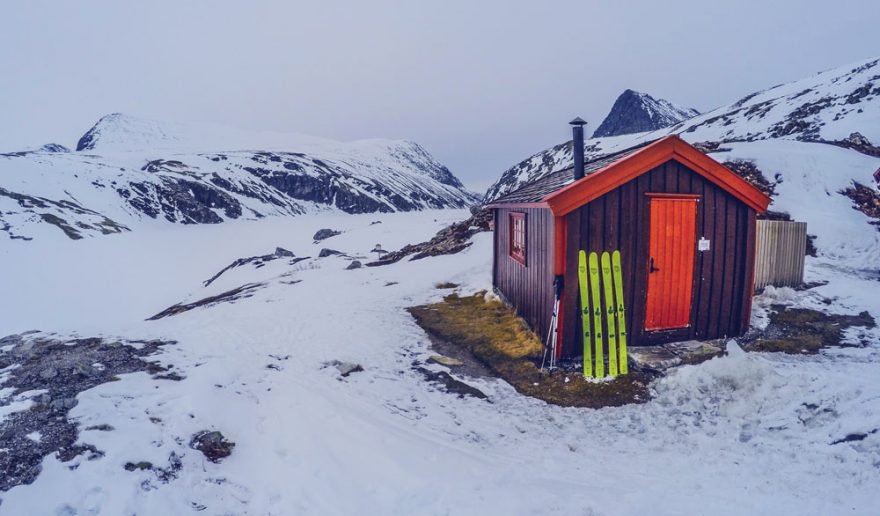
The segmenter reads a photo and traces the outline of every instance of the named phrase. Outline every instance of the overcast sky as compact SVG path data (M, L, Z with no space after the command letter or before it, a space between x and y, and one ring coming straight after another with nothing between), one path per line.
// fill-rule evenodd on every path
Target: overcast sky
M71 146L102 115L115 111L161 120L207 122L261 130L300 132L344 140L371 137L407 138L421 143L472 188L483 190L510 165L569 136L567 121L579 114L596 128L619 93L630 87L704 112L753 91L880 54L880 12L875 1L716 1L712 0L622 1L414 1L220 1L67 1L3 0L0 13L0 152L54 141Z

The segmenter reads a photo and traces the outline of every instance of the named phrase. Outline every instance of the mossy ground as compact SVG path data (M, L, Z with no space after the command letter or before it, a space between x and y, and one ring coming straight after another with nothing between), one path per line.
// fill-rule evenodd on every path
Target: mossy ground
M569 369L564 367L551 374L539 369L544 348L541 341L508 306L497 300L486 300L483 292L472 296L461 297L454 294L445 297L443 302L409 308L410 312L421 327L435 339L442 340L471 355L487 367L489 371L511 384L518 392L541 399L549 403L566 406L593 407L615 406L646 401L650 398L647 385L652 378L645 373L632 371L627 375L603 382L586 381L574 363Z
M748 342L745 347L750 351L782 352L792 354L814 354L825 347L842 345L843 331L852 326L875 327L875 322L868 312L863 312L857 315L848 315L828 314L824 312L808 309L774 306L770 316L770 322L765 330Z

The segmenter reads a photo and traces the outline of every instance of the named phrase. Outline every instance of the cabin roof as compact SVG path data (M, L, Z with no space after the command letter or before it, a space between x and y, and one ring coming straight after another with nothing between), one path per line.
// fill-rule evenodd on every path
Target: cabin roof
M575 182L573 175L573 167L554 172L534 182L528 184L493 201L490 207L530 204L537 204L550 208L554 215L561 216L568 213L669 160L676 160L714 183L758 212L763 214L770 202L770 198L737 174L675 135L671 135L589 161L584 165L585 177Z
M504 195L492 201L489 205L541 203L546 196L574 182L573 166L553 172ZM584 167L585 177L602 169L624 157L633 153L656 141L652 140L614 153L606 154L585 162Z

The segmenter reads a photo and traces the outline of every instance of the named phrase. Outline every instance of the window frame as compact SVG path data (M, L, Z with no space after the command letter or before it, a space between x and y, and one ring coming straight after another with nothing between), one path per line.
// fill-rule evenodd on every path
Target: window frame
M516 262L526 267L527 243L527 231L526 214L521 212L509 212L508 255Z

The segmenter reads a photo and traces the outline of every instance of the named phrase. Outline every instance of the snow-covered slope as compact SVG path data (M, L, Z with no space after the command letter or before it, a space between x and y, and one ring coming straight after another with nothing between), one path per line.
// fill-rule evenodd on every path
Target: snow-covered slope
M11 238L30 239L42 234L63 234L72 238L123 231L152 220L183 223L217 223L231 219L251 219L274 215L293 215L333 209L348 213L385 212L467 207L476 200L452 173L415 142L376 139L344 143L295 134L249 133L213 127L161 123L118 114L104 116L79 140L76 153L54 143L32 151L0 154L0 229Z
M315 257L327 243L354 258L368 253L378 241L389 249L427 239L443 226L468 215L462 210L408 214L346 215L332 213L196 226L172 226L77 242L45 239L0 252L5 288L17 295L0 296L0 335L41 328L32 338L91 337L176 340L151 358L184 378L176 382L136 371L78 394L68 417L76 426L82 453L72 458L47 453L35 482L0 493L0 515L96 514L181 515L191 514L282 515L296 514L613 515L875 515L880 457L880 332L876 329L850 334L853 341L866 340L864 347L830 349L816 356L734 352L698 366L684 366L652 385L656 395L648 404L596 409L562 408L517 393L508 383L494 378L469 376L427 360L438 352L404 308L440 299L451 291L434 288L440 280L458 283L461 296L491 286L492 238L484 232L461 254L345 271L352 260L343 256ZM865 310L880 318L875 282L817 266L808 261L809 280L832 280L828 285L798 293L790 290L756 300L756 307L787 299L809 308L849 314ZM252 296L152 321L143 320L174 303L193 301L242 284L263 284ZM188 446L191 435L205 429L220 431L236 444L231 456L216 464ZM238 258L266 254L279 245L306 260L292 265L288 258L230 270L207 287L203 282ZM488 401L446 392L428 381L418 367L450 374L487 394ZM8 419L28 410L39 389L12 395L0 384L0 408ZM365 370L341 378L332 360L359 363ZM311 234L327 226L344 232L325 243L312 243ZM0 360L15 364L7 347L0 346ZM52 440L46 429L37 429L34 439ZM839 442L848 435L862 435L862 440ZM126 469L126 463L151 465Z
M637 134L589 139L585 142L586 158L590 159L670 134L678 134L692 143L700 144L719 161L744 160L753 162L768 180L778 182L771 209L789 212L798 219L808 222L810 232L818 235L819 252L834 256L842 252L871 251L856 260L867 265L873 259L880 264L880 245L877 232L867 216L852 209L853 203L840 192L855 181L877 191L871 174L880 167L880 58L872 59L820 73L811 77L751 94L735 102L664 129ZM572 163L571 142L566 142L536 154L510 168L488 191L484 200L489 201L554 171L569 167Z
M664 99L657 99L648 94L626 89L616 100L610 112L593 133L594 138L620 135L651 131L668 127L693 117L699 114L698 110L678 106Z

